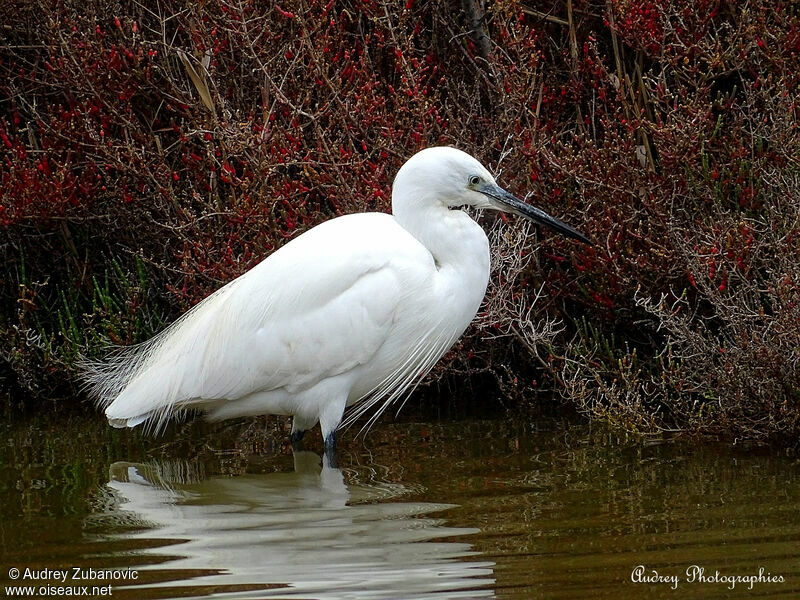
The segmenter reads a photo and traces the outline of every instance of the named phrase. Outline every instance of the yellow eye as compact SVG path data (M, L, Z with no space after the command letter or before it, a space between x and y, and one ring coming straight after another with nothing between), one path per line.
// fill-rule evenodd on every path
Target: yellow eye
M477 186L480 182L481 184L481 178L478 176L471 176L469 179L469 185L472 186Z

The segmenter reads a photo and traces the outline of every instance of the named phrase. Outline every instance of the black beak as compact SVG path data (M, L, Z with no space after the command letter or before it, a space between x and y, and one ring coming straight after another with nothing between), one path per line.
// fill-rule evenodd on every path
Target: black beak
M492 200L495 208L504 212L510 212L528 219L538 224L546 226L569 237L590 245L594 245L588 238L567 224L549 215L543 211L531 205L525 203L509 192L493 183L485 182L475 189L482 193Z

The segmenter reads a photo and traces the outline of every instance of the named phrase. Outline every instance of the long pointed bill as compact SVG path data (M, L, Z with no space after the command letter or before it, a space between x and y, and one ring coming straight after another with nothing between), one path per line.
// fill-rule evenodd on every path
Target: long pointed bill
M495 184L485 183L476 189L491 199L494 206L499 210L512 213L526 218L534 222L548 227L569 237L590 245L594 245L588 238L570 226L556 218L533 206L525 203L509 192Z

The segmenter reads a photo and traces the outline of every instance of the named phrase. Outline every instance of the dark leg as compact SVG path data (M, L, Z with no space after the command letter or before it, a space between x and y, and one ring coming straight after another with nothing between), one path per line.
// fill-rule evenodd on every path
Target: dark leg
M335 430L330 432L324 440L324 446L325 456L327 457L329 466L333 468L338 468L338 462L336 452L336 434Z
M294 448L299 450L302 449L302 440L306 432L305 430L296 430L291 432L290 439L291 443Z

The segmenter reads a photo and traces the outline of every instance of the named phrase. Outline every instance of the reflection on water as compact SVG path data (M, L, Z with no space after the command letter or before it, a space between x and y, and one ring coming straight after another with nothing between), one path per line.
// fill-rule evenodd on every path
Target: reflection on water
M174 544L141 551L158 557L169 553L177 556L140 570L168 571L174 576L197 573L185 583L195 586L211 585L237 592L236 598L250 597L237 586L267 584L275 588L252 591L252 597L309 598L466 598L491 597L491 562L468 558L475 554L468 543L438 540L477 533L478 529L447 527L442 519L429 516L452 507L448 504L394 501L407 491L401 484L346 485L341 470L320 464L320 457L311 451L294 453L294 472L203 478L190 463L146 464L116 463L111 466L110 497L105 511L90 518L92 530L109 531L120 523L136 529L115 534L117 540L172 540ZM173 581L154 585L175 586Z
M108 429L103 422L82 417L18 425L0 424L0 581L11 566L38 568L138 568L141 577L131 589L115 585L113 598L386 598L613 599L800 598L800 461L784 452L768 448L743 448L713 441L629 437L565 420L383 423L364 440L348 433L340 440L339 469L328 468L313 452L294 455L280 447L287 434L271 420L176 425L167 436L155 439L136 431ZM731 590L727 582L687 582L684 572L694 564L710 575L749 577L763 570L784 582L738 584ZM679 577L679 584L631 581L638 565L663 577Z

